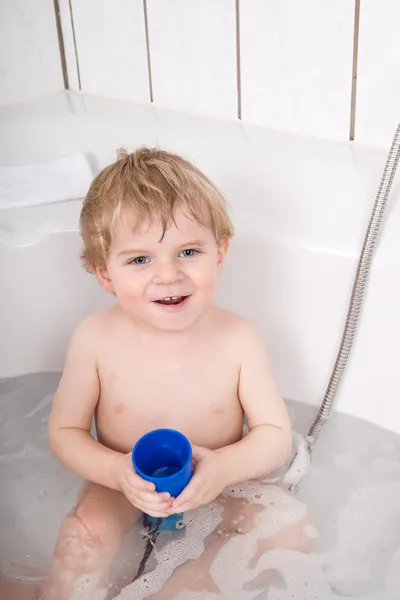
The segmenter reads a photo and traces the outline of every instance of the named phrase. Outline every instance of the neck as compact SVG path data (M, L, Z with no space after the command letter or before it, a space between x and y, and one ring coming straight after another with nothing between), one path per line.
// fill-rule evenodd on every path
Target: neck
M187 342L193 339L201 333L209 321L211 315L212 305L189 327L183 330L177 331L173 331L163 330L152 326L146 322L134 318L120 307L119 307L126 319L140 331L144 339L152 340L156 340L161 343L172 344L179 344Z

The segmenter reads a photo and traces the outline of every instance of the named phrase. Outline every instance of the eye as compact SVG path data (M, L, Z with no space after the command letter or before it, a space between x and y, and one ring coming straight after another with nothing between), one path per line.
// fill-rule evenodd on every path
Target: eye
M140 265L138 266L143 265L148 263L150 259L148 257L142 256L140 256L130 260L127 264Z
M187 257L192 257L199 253L200 252L194 249L184 249L180 254L180 256Z

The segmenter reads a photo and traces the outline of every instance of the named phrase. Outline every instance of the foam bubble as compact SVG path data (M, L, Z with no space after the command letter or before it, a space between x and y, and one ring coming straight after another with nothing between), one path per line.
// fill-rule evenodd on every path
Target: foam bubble
M162 590L165 583L170 577L175 569L188 560L197 559L205 549L204 541L217 527L221 520L222 508L217 504L210 504L191 512L189 517L185 514L185 519L190 519L190 526L186 528L184 538L169 540L161 549L157 544L154 549L157 562L156 568L149 574L140 578L125 588L118 596L118 600L140 600Z
M254 597L254 592L243 588L257 577L265 568L262 555L255 567L249 567L257 546L257 542L271 538L283 528L298 522L306 516L307 512L304 504L293 497L286 494L281 488L274 486L265 486L263 490L263 495L261 502L265 509L254 516L255 526L245 534L231 537L219 552L210 569L210 573L216 585L223 597L234 598L238 600L246 600ZM254 497L255 488L259 488L259 482L249 482L244 486L240 488L232 495L250 499Z
M210 569L210 575L219 592L198 591L182 591L177 598L181 599L211 599L233 597L237 600L250 600L259 594L259 590L243 590L244 586L256 578L265 567L262 563L251 568L249 564L255 552L258 541L273 537L284 527L295 523L304 518L307 513L305 506L295 498L286 494L280 487L263 485L258 481L233 486L224 491L224 497L253 501L256 494L258 509L253 513L254 525L249 531L245 528L238 534L226 531L218 527L222 519L223 508L216 503L207 507L202 507L190 514L191 525L187 527L184 538L169 541L161 549L156 544L155 551L157 565L154 570L146 575L146 581L142 578L131 584L120 593L117 600L140 600L162 590L165 583L176 568L188 560L199 557L205 549L204 539L213 533L225 542L217 553ZM235 520L239 530L245 517L239 515Z

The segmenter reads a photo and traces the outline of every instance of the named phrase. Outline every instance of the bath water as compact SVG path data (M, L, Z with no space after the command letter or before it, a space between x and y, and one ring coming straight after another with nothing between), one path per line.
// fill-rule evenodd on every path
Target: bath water
M324 430L314 453L311 472L304 478L296 496L287 495L282 488L262 482L251 482L229 488L225 493L241 502L246 499L259 506L253 527L243 532L238 519L237 534L228 536L222 527L223 511L217 502L186 515L187 526L184 531L160 534L149 565L149 571L134 583L129 583L137 569L144 547L143 532L138 529L129 534L115 568L116 577L128 585L120 592L114 592L119 600L138 600L152 597L164 599L162 590L167 589L167 582L174 570L201 555L205 546L214 552L205 573L197 580L189 577L184 589L177 588L174 600L337 600L343 598L358 598L362 600L398 600L400 596L400 437L359 419L336 413ZM29 581L33 587L43 578L47 570L62 518L75 502L81 481L56 463L50 455L46 438L49 409L60 375L56 373L40 373L0 381L0 572L8 578ZM287 402L295 430L304 434L315 416L315 408L299 403ZM256 559L255 553L259 543L266 539L280 542ZM76 599L88 598L87 583L81 582ZM3 579L0 583L0 599L15 600L17 593L7 597L2 591Z

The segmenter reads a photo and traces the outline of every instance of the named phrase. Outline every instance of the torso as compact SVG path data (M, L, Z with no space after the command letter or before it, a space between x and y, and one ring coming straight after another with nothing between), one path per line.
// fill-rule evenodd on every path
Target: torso
M185 434L192 443L214 449L236 442L242 437L243 423L243 411L237 394L240 368L240 364L232 337L232 320L239 318L213 307L208 327L194 335L176 338L169 337L159 338L139 331L122 319L116 310L108 312L104 329L105 338L98 356L98 369L101 391L96 413L96 423L99 440L105 445L121 452L129 452L139 437L150 430L162 427L174 428Z

